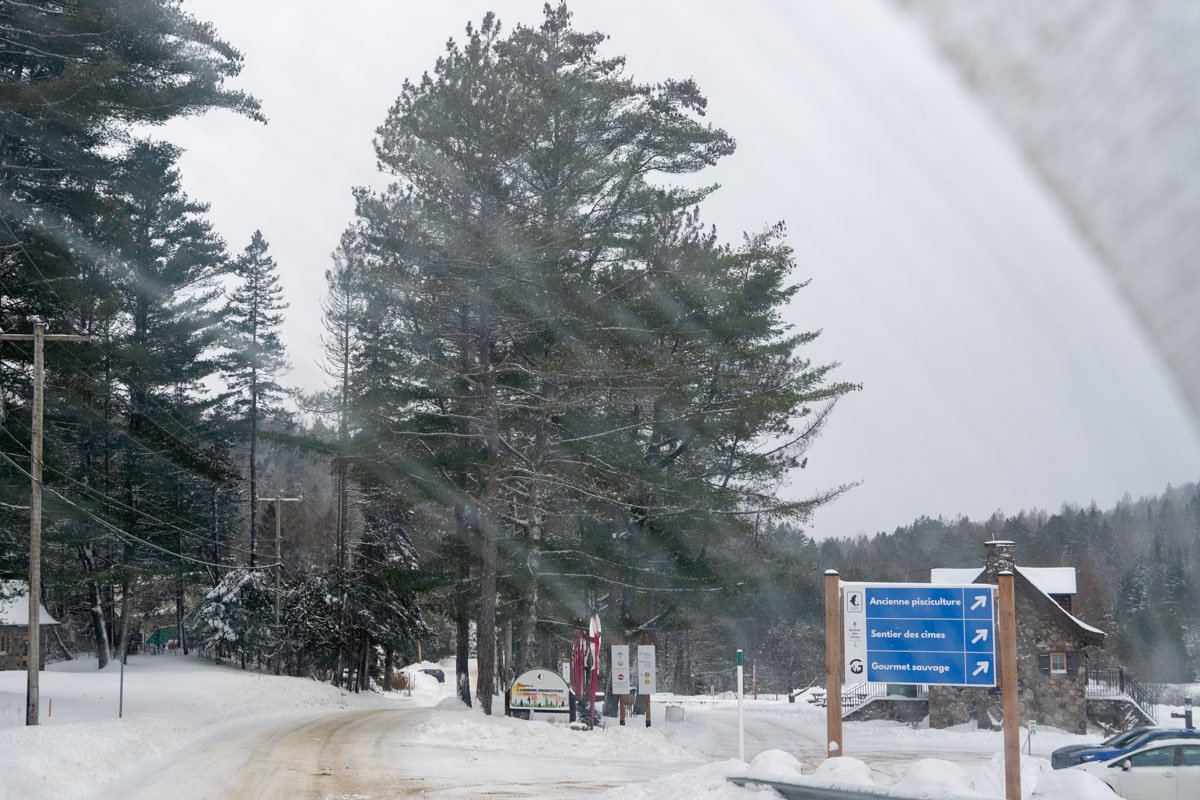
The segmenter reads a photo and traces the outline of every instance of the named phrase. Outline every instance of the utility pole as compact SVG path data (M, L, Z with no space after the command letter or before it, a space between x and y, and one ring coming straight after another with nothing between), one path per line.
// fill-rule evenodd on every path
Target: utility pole
M31 479L29 581L28 606L29 610L27 670L27 704L26 725L38 725L40 698L39 678L41 649L40 634L42 476L43 407L44 403L44 341L89 342L91 337L72 335L46 335L43 322L35 322L33 334L0 334L0 341L33 341L33 382L30 473Z
M291 498L277 496L273 498L258 498L260 502L274 502L276 522L275 551L276 556L275 573L275 622L278 627L281 620L280 592L281 558L281 509L280 504L284 502L303 502L303 496Z

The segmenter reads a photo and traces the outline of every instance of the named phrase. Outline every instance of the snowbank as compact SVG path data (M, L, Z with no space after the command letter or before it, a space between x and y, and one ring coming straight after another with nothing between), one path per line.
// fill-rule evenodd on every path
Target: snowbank
M448 665L413 665L413 689L399 692L354 694L311 680L275 676L187 656L132 657L125 670L123 699L119 664L97 672L92 661L52 665L41 677L41 725L24 726L25 672L0 672L0 768L7 777L0 798L104 798L106 786L137 771L165 769L206 738L348 710L403 707L428 709L397 734L405 747L420 747L428 760L412 766L452 774L468 761L473 775L486 774L536 797L596 796L640 800L733 800L762 795L762 790L732 785L727 778L870 788L884 796L1003 798L1001 734L970 729L932 730L885 722L845 724L846 757L823 759L824 710L808 703L788 703L782 695L745 700L746 763L736 759L737 707L733 697L656 696L650 728L633 716L624 727L607 718L605 727L590 732L547 721L526 722L469 710L454 697L452 679L442 684L419 668L454 669ZM1089 774L1051 770L1046 756L1056 747L1085 738L1040 728L1022 759L1022 783L1025 799L1111 800L1111 791ZM587 779L587 791L565 792L557 770ZM663 707L669 704L686 707L683 721L666 722ZM536 755L541 774L529 775L530 755Z

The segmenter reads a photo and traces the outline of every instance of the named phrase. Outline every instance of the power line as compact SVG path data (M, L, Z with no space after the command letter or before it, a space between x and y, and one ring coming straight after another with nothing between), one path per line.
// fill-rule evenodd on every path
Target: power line
M197 539L206 544L223 544L220 539L204 531L183 528L178 525L155 516L144 509L133 507L110 495L75 478L60 470L50 468L51 472L76 486L110 506L139 515L149 521L172 531ZM29 473L7 455L0 450L0 456L23 474L31 477ZM75 508L79 508L94 518L93 513L81 507L76 503L67 499L59 491L53 490L54 494ZM249 550L229 543L225 543L229 550L245 555L249 555Z
M171 556L200 565L221 568L226 568L228 565L211 562L173 551L137 536L110 522L89 509L81 505L51 486L44 486L45 491L51 494L64 503L78 510L90 519L121 539L132 541ZM8 454L0 450L0 456L12 466L23 474L32 478L32 475L11 458Z

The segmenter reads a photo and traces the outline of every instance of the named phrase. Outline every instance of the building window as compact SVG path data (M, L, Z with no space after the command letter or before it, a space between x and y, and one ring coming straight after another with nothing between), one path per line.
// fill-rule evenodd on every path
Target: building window
M0 635L0 654L7 654L8 648L8 639L7 635Z
M1057 651L1053 652L1043 652L1037 654L1038 668L1039 672L1044 675L1075 675L1079 674L1081 653L1073 651Z

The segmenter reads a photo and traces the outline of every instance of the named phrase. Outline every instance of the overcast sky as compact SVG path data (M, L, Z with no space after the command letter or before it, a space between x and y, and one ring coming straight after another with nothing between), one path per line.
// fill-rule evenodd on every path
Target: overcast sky
M627 56L629 73L641 81L694 77L709 99L708 118L738 140L738 151L710 173L723 186L702 211L729 242L783 219L798 257L796 280L811 280L788 313L799 329L824 331L809 353L815 362L840 362L837 379L863 383L863 390L843 400L804 470L785 491L800 497L841 483L862 483L813 520L809 532L822 537L891 530L922 515L979 518L1037 508L1056 512L1063 504L1111 506L1127 493L1137 498L1200 479L1200 435L1164 369L1123 303L1004 135L932 54L914 27L880 0L851 3L694 0L671 2L576 0L576 28L608 33L607 53ZM247 66L234 84L260 97L270 122L266 127L223 112L172 124L158 134L187 148L181 165L188 194L212 205L210 217L236 254L260 228L276 257L290 308L283 334L293 366L292 382L309 390L321 386L319 305L330 254L352 216L351 186L380 185L371 141L404 82L432 68L446 41L494 9L506 28L540 21L542 2L343 0L337 4L295 0L186 0L184 6L244 52Z

